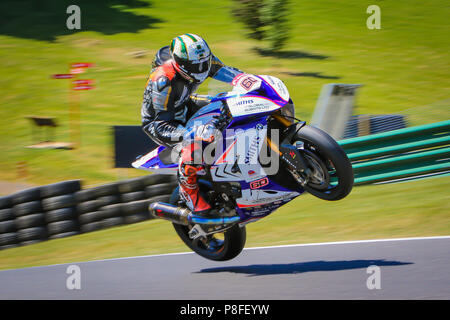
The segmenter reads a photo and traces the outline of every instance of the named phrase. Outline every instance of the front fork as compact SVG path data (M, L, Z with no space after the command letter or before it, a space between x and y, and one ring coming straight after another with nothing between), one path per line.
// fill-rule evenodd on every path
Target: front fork
M292 123L283 116L279 114L272 115L273 119L279 123L284 128L280 135L280 141L279 145L267 138L267 141L271 149L279 154L280 158L287 167L290 172L295 175L298 180L300 180L302 185L307 184L312 170L308 167L308 163L302 153L298 150L296 146L293 146L291 142L293 138L302 127L306 125L306 121L299 121Z

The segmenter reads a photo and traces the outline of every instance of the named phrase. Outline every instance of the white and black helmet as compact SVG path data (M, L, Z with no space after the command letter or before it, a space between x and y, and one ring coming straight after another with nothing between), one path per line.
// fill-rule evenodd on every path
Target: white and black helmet
M211 57L212 55L209 47L204 39L194 34L184 34L173 39L171 43L170 50L173 60L173 64L176 70L185 78L190 81L201 83L208 77L211 66Z

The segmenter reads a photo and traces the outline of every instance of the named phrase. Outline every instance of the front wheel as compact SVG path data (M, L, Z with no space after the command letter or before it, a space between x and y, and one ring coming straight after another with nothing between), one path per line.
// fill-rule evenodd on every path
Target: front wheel
M188 247L201 256L210 260L219 261L226 261L235 258L244 248L246 240L246 231L245 226L241 227L237 224L221 232L208 235L204 238L198 238L194 240L189 237L189 231L192 229L193 225L184 226L184 225L173 223L174 229L182 240ZM170 200L170 203L174 205L178 205L179 199L179 186L174 191Z
M315 196L322 199L331 201L343 199L351 192L354 180L353 170L349 159L344 151L334 139L325 132L317 128L306 125L299 130L293 138L291 142L302 154L307 162L310 173L307 177L302 177L302 173L296 172L292 172L295 178L302 183L305 190Z

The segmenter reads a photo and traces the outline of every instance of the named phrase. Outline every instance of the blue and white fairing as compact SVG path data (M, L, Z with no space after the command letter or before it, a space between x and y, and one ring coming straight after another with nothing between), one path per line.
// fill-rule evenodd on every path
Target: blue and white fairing
M160 146L155 149L149 153L141 157L132 163L132 166L138 169L141 169L162 174L176 174L178 169L178 163L173 163L165 164L160 157L162 152L167 148L164 146Z
M228 107L234 120L241 120L241 118L252 118L256 116L260 117L271 113L285 106L289 101L289 94L287 89L283 82L277 78L265 75L260 76L256 75L240 74L232 81L233 90L225 95L216 97L213 101L226 99Z
M259 163L257 159L261 151L267 132L267 116L286 105L289 101L289 93L282 81L274 77L242 74L235 77L232 83L234 90L217 95L210 104L202 108L190 118L185 126L190 128L210 122L214 116L220 115L222 105L225 101L232 116L232 120L223 134L221 141L216 141L217 145L222 146L221 152L216 152L213 163L210 169L212 180L218 182L237 182L241 184L242 197L237 199L237 206L236 210L241 219L241 224L255 221L266 216L281 206L303 193L304 189L289 190L272 181L264 168ZM164 145L159 147L136 161L132 165L136 168L168 174L168 173L177 174L178 163L164 164L160 156L165 149Z

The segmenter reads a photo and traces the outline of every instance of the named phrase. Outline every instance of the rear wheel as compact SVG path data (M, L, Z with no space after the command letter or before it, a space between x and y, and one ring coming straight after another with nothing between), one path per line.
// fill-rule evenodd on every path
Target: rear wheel
M196 253L205 258L216 261L223 261L232 259L238 255L241 252L245 245L246 239L246 231L245 226L241 227L237 224L230 227L222 232L218 232L207 236L198 238L194 240L189 237L189 232L195 225L191 225L185 226L180 224L172 223L177 233L185 244ZM170 200L170 203L174 205L178 205L179 199L179 186L174 191Z
M354 180L353 170L350 162L345 152L333 138L323 131L317 128L310 126L305 126L296 133L291 142L303 155L307 162L310 173L306 178L303 173L297 172L291 172L304 189L313 195L322 199L331 201L343 199L351 192Z

